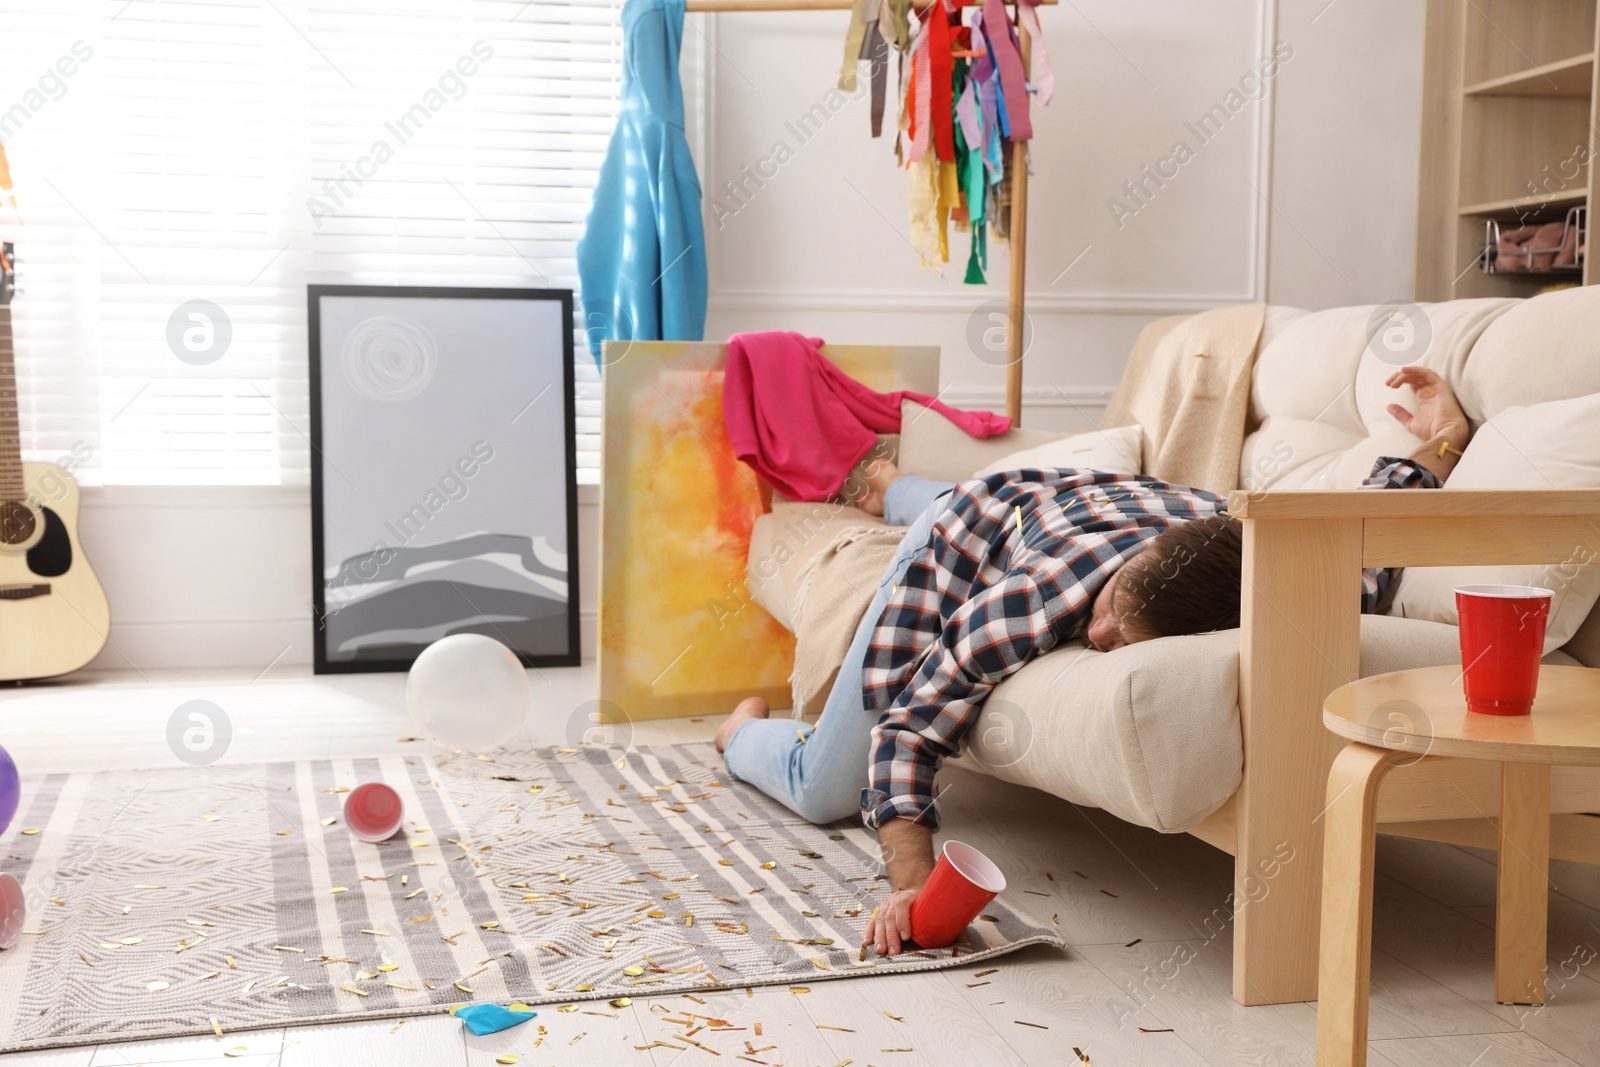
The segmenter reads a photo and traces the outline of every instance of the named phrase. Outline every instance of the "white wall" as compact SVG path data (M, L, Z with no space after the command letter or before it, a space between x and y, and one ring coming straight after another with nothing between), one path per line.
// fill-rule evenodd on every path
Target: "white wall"
M1381 0L1280 0L1279 35L1296 46L1296 56L1280 77L1273 137L1273 217L1269 247L1268 298L1274 303L1316 308L1407 299L1412 295L1421 103L1423 14L1422 2L1386 3Z
M1025 374L1027 425L1071 429L1094 424L1138 330L1155 316L1259 299L1314 308L1379 301L1411 292L1423 5L1361 0L1078 1L1041 9L1046 41L1056 65L1057 98L1036 115L1027 306L1034 335ZM707 68L706 97L695 111L701 175L708 197L727 197L721 185L786 142L794 157L721 222L708 210L711 292L708 337L766 328L796 329L837 341L940 345L945 400L975 406L1001 406L1003 371L967 335L989 325L983 304L1004 298L1008 252L992 248L987 287L961 285L968 238L951 232L952 263L939 275L922 267L909 244L904 175L893 166L892 138L870 139L866 99L845 102L804 144L786 125L824 99L840 63L843 15L832 13L692 16L687 48ZM86 489L83 539L112 599L112 643L98 667L231 666L245 673L311 661L309 506L305 489L127 489ZM1294 49L1261 101L1247 104L1204 144L1187 127L1271 53L1274 40ZM581 598L586 649L593 649L597 509L590 491L580 511ZM1120 186L1171 152L1181 138L1195 155L1141 205L1127 199ZM1106 201L1119 195L1137 212L1115 224Z

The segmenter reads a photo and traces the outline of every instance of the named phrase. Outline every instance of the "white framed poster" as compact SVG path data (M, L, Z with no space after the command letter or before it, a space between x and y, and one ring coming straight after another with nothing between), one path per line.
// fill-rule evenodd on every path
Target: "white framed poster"
M502 641L529 666L576 665L579 661L572 293L555 290L313 285L308 288L311 426L314 658L317 673L405 670L426 645L452 633L480 633Z

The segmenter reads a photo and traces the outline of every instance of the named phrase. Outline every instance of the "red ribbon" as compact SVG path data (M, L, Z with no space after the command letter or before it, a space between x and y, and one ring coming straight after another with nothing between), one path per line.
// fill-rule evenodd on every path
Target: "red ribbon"
M929 24L930 75L932 91L930 109L936 158L940 160L954 160L952 78L953 74L952 39L948 8L942 0L928 10Z

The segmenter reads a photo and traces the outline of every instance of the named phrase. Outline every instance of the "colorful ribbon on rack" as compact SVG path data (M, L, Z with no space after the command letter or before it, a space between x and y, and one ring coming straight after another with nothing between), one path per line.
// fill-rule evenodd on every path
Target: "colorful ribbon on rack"
M1009 226L1011 144L1033 140L1030 93L1043 105L1053 97L1054 81L1037 13L1038 0L1016 0L1018 21L1031 40L1031 79L1016 26L1007 17L1005 0L936 0L910 20L910 0L856 0L847 32L839 89L855 92L860 60L871 63L871 135L882 136L890 45L898 51L901 90L896 153L907 172L912 244L922 253L925 265L937 267L949 262L948 225L972 233L964 281L982 285L990 237L1004 242ZM970 24L962 22L967 7L973 8Z
M1003 242L1010 229L1011 145L1034 139L1029 95L1045 105L1054 93L1054 79L1038 21L1037 0L1019 0L1016 17L1032 42L1032 81L1016 28L1006 16L1006 0L936 0L909 21L909 0L856 0L845 40L845 64L837 86L854 92L860 59L872 63L872 136L882 136L890 42L899 52L899 135L893 149L907 172L907 200L910 212L910 243L923 255L923 264L938 269L950 261L949 225L971 233L964 282L982 286L989 261L989 238ZM973 10L969 24L962 24L967 6Z

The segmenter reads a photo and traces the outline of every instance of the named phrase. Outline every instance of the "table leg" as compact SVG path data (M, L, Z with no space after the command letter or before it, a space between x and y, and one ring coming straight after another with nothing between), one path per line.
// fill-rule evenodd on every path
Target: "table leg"
M1546 998L1546 981L1550 807L1550 766L1545 764L1502 763L1497 874L1496 965L1496 1000L1502 1003L1543 1004Z
M1317 1067L1365 1067L1366 1062L1377 795L1382 778L1395 763L1415 760L1415 754L1352 743L1338 754L1330 771L1325 812L1320 961L1318 994Z

